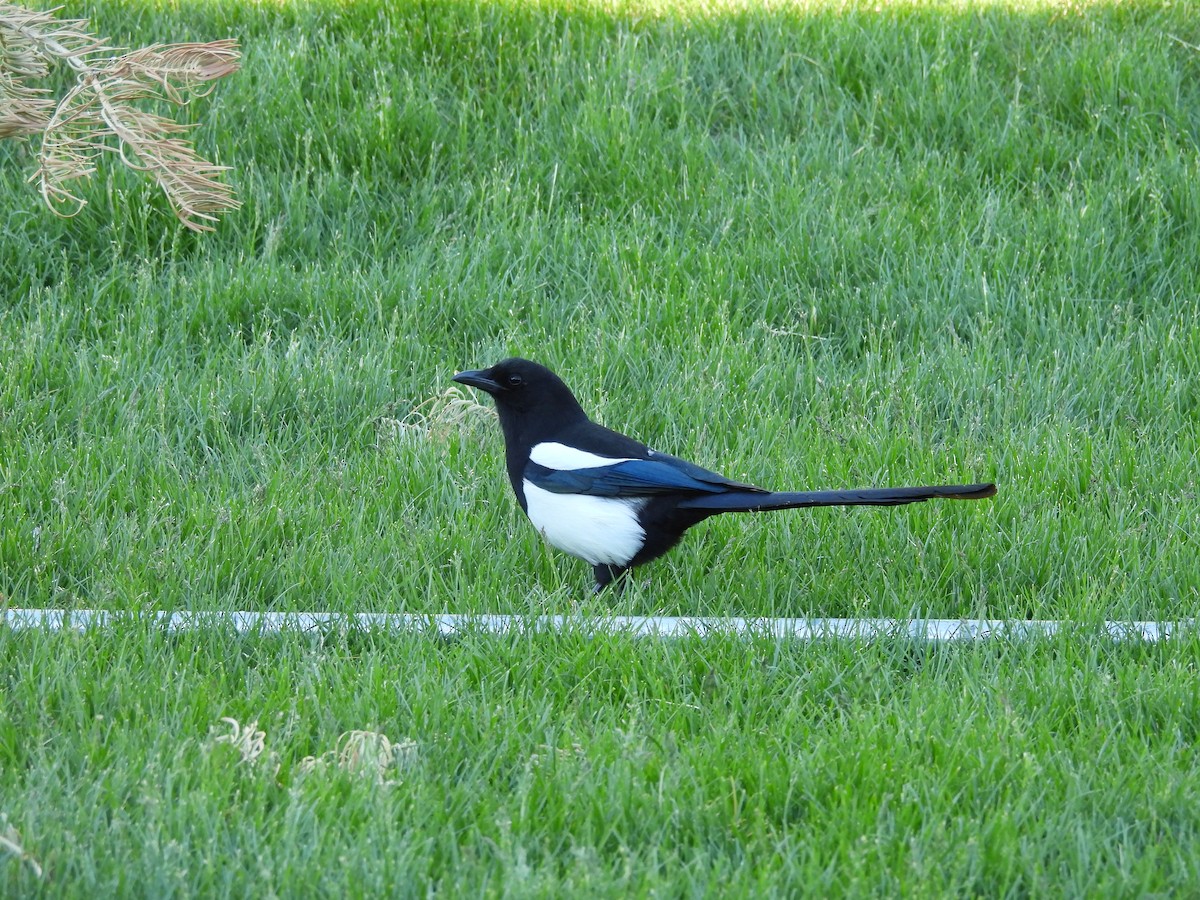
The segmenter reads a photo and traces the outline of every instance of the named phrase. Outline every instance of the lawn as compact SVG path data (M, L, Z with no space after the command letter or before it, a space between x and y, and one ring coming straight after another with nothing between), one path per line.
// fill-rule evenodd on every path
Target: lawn
M90 204L73 220L53 217L28 183L30 147L0 141L0 600L11 606L102 609L1040 618L1080 624L1053 639L942 646L907 641L644 640L563 635L167 634L145 622L85 633L0 634L0 896L641 895L1133 896L1200 893L1199 638L1119 645L1096 633L1097 620L1193 618L1200 607L1196 481L1200 402L1200 11L1196 3L703 3L698 0L493 2L106 0L71 7L122 45L237 37L245 66L193 109L201 151L227 165L244 205L207 236L184 231L146 181L108 161L84 190ZM517 353L555 367L599 421L733 477L783 489L996 481L994 501L720 517L694 530L670 556L642 569L624 596L591 597L588 566L545 548L510 496L495 417L449 376Z

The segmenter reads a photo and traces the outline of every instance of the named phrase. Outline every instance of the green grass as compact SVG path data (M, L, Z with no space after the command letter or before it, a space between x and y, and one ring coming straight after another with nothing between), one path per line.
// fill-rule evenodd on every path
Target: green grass
M320 641L199 634L175 639L137 630L115 635L25 635L4 642L4 668L28 674L29 659L54 659L54 669L8 681L0 753L20 774L22 803L8 808L47 874L47 894L246 895L269 889L282 895L463 894L760 894L764 891L901 895L980 894L1133 896L1196 884L1199 788L1194 773L1197 719L1180 713L1194 703L1196 643L1116 648L1069 637L1042 644L979 646L788 644L726 639L668 644L604 638L471 636L438 645L413 636ZM409 747L383 780L342 772L305 773L302 759L329 751L340 730L372 726ZM263 754L251 762L217 738L230 732L225 716L265 731ZM35 881L13 861L6 872L10 892L31 890ZM127 673L163 673L152 691Z
M11 606L441 612L1035 617L1074 620L1191 618L1200 606L1196 481L1200 399L1200 9L1194 4L806 4L758 10L688 3L380 3L109 0L72 9L122 45L237 36L246 65L194 111L201 150L229 165L245 206L203 238L182 230L143 180L110 164L85 188L90 205L71 221L51 217L28 184L29 148L0 142L0 592ZM1194 639L1151 648L1114 646L1089 630L1025 646L961 647L561 638L173 637L133 625L119 634L0 635L0 813L45 875L0 849L0 894L177 896L262 893L639 894L1126 895L1200 892ZM996 480L1001 493L989 503L727 517L705 524L619 598L589 598L587 567L544 548L509 496L493 419L447 400L450 374L518 352L558 369L600 421L733 476L784 489ZM358 728L414 743L387 781L300 766ZM260 723L267 751L253 763L219 741L223 716Z

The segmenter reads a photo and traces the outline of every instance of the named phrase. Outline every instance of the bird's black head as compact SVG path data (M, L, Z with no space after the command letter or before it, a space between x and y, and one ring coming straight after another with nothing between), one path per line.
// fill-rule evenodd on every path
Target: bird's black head
M463 371L453 376L454 381L481 389L493 397L506 435L518 431L539 430L543 427L564 424L578 417L586 417L571 391L559 377L543 365L521 358L508 358L487 369Z

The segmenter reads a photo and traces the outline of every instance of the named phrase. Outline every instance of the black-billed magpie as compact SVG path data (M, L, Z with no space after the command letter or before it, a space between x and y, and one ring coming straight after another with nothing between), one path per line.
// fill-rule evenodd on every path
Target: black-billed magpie
M525 359L510 357L487 369L459 372L452 380L487 391L495 401L505 442L508 475L521 508L548 543L593 565L597 591L622 578L631 568L653 560L671 549L689 528L718 513L825 506L898 505L938 498L969 500L989 498L997 492L993 484L799 492L774 492L730 479L654 449L591 421L564 382L546 367Z

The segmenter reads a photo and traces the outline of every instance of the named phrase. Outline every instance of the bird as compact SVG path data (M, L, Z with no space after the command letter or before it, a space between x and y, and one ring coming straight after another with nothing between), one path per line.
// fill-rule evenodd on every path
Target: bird
M549 544L592 565L597 593L614 584L619 593L630 570L660 557L676 545L687 530L716 514L830 506L894 506L933 499L980 500L996 495L993 483L961 485L777 492L731 479L655 449L591 420L564 381L544 365L514 356L485 369L460 371L452 380L480 390L493 397L504 441L507 473L521 510Z

